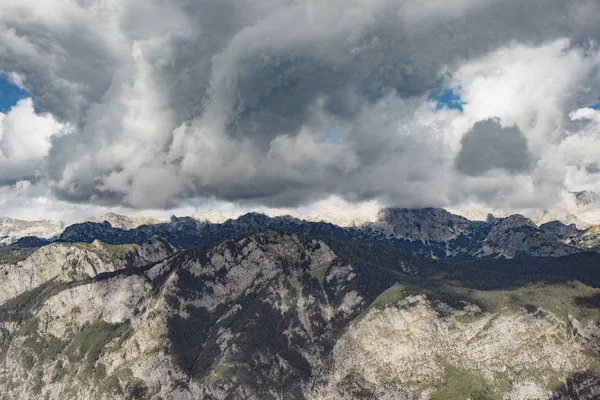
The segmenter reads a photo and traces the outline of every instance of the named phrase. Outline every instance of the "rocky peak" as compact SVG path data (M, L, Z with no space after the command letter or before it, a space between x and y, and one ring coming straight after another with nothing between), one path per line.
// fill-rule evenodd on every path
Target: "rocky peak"
M92 222L85 222L71 225L64 230L60 235L57 240L61 242L83 242L90 243L96 240L100 240L104 242L115 244L132 243L137 243L138 241L129 240L128 231L118 228L114 228L109 221L104 221L100 223Z
M580 229L584 229L589 227L591 225L589 223L582 220L576 215L568 210L568 208L561 204L555 206L550 209L543 210L534 218L534 222L538 225L553 221L559 221L567 225L574 224Z
M425 243L432 242L446 242L456 238L461 235L469 235L475 230L485 227L485 223L477 221L470 221L463 217L452 214L443 209L435 208L413 209L388 208L381 211L379 215L379 221L375 224L383 229L386 234L395 238L400 238L412 241L421 241Z
M491 224L495 224L501 221L502 217L497 217L490 213L488 213L486 219L485 219L487 223Z
M171 225L176 229L194 228L197 227L200 222L193 218L188 216L178 217L174 216L171 216L170 221ZM162 226L169 225L167 224L159 224Z
M504 218L494 218L493 226L495 227L491 229L494 229L504 230L508 229L521 227L526 226L536 228L536 224L530 219L520 214L514 214Z
M569 244L573 244L583 231L578 229L575 223L567 225L559 221L551 221L546 223L539 226L542 231L552 234L556 236L564 242Z
M255 212L251 212L243 215L239 217L235 220L236 224L244 226L253 227L259 227L264 226L270 222L272 218L271 218L266 215L262 213ZM275 217L278 218L283 218L281 217Z
M210 210L193 214L192 218L202 222L215 223L223 223L231 219L235 219L242 215L242 213L225 213L212 209Z
M493 220L492 227L481 248L476 255L480 257L501 257L505 258L524 257L538 257L561 256L578 252L578 249L572 246L568 246L552 233L545 232L540 229L529 219L521 215L518 214L507 217Z

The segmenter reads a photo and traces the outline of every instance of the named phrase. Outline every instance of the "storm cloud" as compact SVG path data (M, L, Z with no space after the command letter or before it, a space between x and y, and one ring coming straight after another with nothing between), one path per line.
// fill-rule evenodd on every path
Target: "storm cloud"
M43 118L48 124L37 137L40 144L24 163L22 157L0 157L6 172L0 178L8 186L25 179L48 189L61 201L141 208L177 207L201 198L248 204L296 207L334 195L350 201L377 200L385 204L410 207L455 205L470 199L522 206L541 205L565 189L577 190L582 183L600 190L598 174L587 174L587 166L600 162L595 155L582 160L572 157L573 147L597 144L593 119L574 120L572 113L593 103L600 94L600 6L596 0L493 0L407 1L377 0L270 0L82 1L5 0L0 7L0 72L33 95L32 118ZM430 97L431 91L453 89L463 104L463 111L439 107ZM9 111L3 123L5 132L14 130ZM14 142L0 137L0 147Z
M527 140L523 134L516 126L508 127L502 127L499 120L491 118L484 121L477 122L463 137L461 141L461 149L455 161L456 170L468 175L477 176L494 169L500 169L514 173L525 172L532 166L532 160L528 148Z

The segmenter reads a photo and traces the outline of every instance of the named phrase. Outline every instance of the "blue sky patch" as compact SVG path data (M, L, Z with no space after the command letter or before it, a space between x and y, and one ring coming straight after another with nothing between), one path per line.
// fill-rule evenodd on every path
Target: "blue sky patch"
M596 103L590 106L589 107L596 110L600 110L600 97L598 98Z
M30 97L30 94L26 91L11 83L6 76L0 74L0 112L6 113L20 100L25 98Z
M327 143L339 144L343 142L345 140L347 132L345 130L341 129L335 129L327 139Z
M463 105L465 104L461 99L459 94L455 93L453 89L435 89L428 95L427 101L436 101L436 110L440 110L445 107L449 109L454 109L458 110L463 111Z

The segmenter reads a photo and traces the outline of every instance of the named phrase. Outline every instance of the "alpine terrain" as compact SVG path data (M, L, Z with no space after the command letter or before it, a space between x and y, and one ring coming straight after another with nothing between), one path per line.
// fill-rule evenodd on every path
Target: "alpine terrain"
M555 221L539 225L520 215L472 221L441 209L384 209L375 222L346 227L288 217L271 217L254 213L219 222L173 217L171 221L136 226L126 225L127 217L109 215L112 221L76 223L50 238L25 237L0 249L0 325L0 399L516 399L592 399L600 397L600 258L597 226L584 230Z
M0 400L600 400L600 0L0 0Z

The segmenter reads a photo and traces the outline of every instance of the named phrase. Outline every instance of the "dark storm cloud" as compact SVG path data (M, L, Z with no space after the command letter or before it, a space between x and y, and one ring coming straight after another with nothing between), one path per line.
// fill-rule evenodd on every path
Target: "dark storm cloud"
M524 135L516 126L508 127L502 127L499 120L492 118L477 122L465 135L461 141L461 149L455 161L455 166L458 171L471 176L477 176L494 169L502 169L512 173L520 173L525 172L531 168L533 161L528 149L527 141Z

